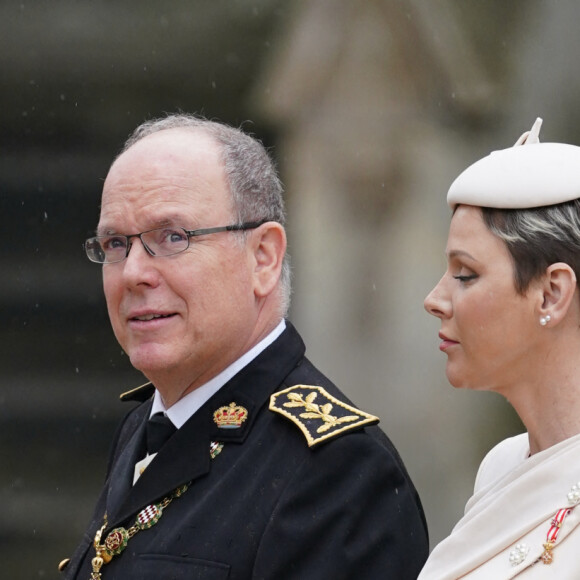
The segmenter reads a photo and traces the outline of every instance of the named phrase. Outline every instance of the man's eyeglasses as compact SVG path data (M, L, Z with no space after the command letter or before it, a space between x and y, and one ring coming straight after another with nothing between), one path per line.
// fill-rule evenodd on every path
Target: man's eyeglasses
M194 230L186 230L182 228L164 227L130 235L112 235L98 236L87 239L84 245L87 256L92 262L103 264L120 262L127 258L132 245L131 238L138 237L141 241L146 251L153 257L164 257L180 253L186 250L190 244L190 238L205 235L222 232L243 231L257 228L268 220Z

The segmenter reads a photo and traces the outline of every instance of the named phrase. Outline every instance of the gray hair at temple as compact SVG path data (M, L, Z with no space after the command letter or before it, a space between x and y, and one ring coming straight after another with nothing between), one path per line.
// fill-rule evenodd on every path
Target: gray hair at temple
M138 141L156 132L177 128L203 131L216 141L220 147L226 178L228 182L238 223L263 220L279 222L284 227L286 219L282 184L278 176L274 162L261 142L257 139L239 129L194 115L181 113L169 115L163 118L149 120L137 127L124 144L121 155ZM283 262L280 283L282 315L286 315L290 305L291 285L291 277L290 256L286 254ZM239 236L245 236L245 232L241 232Z
M505 243L513 261L516 290L521 294L525 294L531 282L540 278L551 264L558 262L564 262L572 268L578 281L580 278L580 198L567 202L537 208L517 209L482 208L484 222L490 231Z

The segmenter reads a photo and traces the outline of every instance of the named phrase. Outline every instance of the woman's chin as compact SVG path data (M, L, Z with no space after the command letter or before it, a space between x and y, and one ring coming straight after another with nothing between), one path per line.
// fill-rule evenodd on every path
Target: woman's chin
M448 368L446 372L447 379L450 384L456 389L469 390L477 390L478 388L473 381L466 377L464 373L460 373L454 372Z

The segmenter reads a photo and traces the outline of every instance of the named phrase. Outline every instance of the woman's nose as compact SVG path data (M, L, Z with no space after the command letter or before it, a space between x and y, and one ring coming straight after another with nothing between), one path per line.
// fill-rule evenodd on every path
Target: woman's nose
M444 276L425 298L424 305L425 310L430 314L439 318L442 318L449 315L450 309L450 304L449 300L445 298L444 285Z

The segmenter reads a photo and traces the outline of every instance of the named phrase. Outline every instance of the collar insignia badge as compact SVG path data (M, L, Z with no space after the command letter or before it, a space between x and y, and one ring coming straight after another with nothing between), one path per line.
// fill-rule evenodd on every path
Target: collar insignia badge
M214 412L213 419L218 428L225 429L235 429L240 428L248 416L248 412L246 408L238 405L234 402L232 402L227 406L221 407Z

